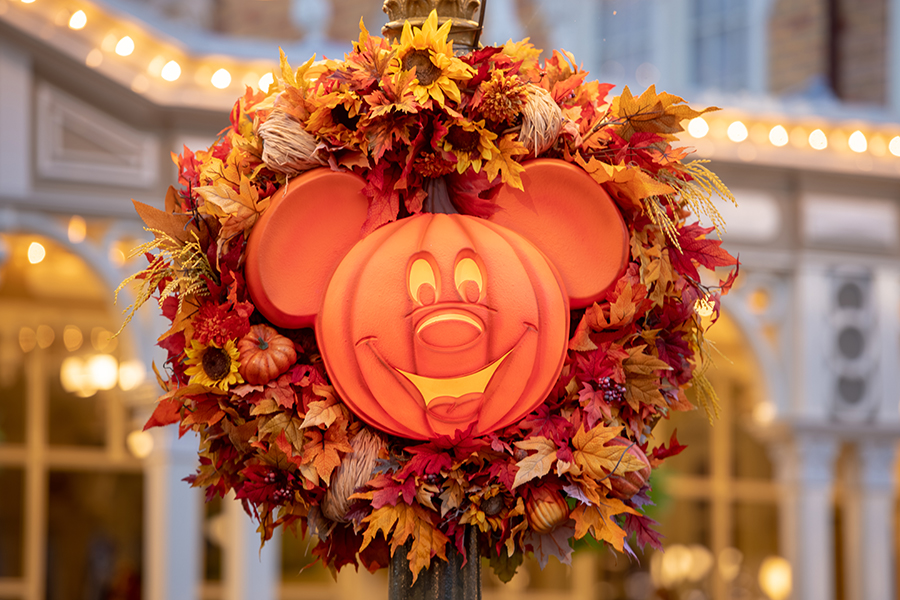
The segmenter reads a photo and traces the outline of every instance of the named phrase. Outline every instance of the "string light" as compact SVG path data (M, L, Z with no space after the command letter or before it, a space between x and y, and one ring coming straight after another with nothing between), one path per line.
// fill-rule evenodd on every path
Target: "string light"
M32 242L29 246L27 252L27 256L30 264L37 264L43 261L46 256L46 250L44 246L38 242Z
M746 126L739 120L731 123L727 129L727 135L730 140L734 142L741 142L747 139L749 134Z
M900 156L900 136L894 136L889 143L888 147L890 152L895 156Z
M827 148L828 144L827 137L822 129L817 129L810 133L808 140L810 145L813 149L820 150Z
M701 117L696 117L689 122L688 127L688 131L691 136L698 139L702 138L708 134L709 130L709 124Z
M161 77L167 81L173 82L180 78L182 72L179 63L174 60L171 60L164 65L161 71Z
M68 238L71 243L76 244L83 242L85 240L87 231L87 225L85 219L78 215L73 215L69 221L67 232Z
M213 86L219 89L226 89L231 83L232 77L229 71L223 68L219 68L212 76L210 80Z
M769 133L769 141L774 145L778 147L785 146L789 140L788 134L785 128L781 125L777 125L771 129Z
M68 22L68 27L74 30L80 30L86 26L87 20L86 15L83 10L79 10L73 13Z
M268 92L269 87L274 83L274 75L270 72L265 74L259 79L258 84L259 89L264 92Z
M864 134L859 130L857 130L849 136L848 144L851 150L858 153L862 153L866 151L867 147L867 140Z
M130 36L123 36L117 43L115 47L115 52L119 55L124 57L132 54L135 48L134 42Z

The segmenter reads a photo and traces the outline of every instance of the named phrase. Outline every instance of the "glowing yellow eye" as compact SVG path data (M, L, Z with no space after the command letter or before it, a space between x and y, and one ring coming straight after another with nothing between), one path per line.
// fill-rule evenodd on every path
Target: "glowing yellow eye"
M457 263L454 274L455 284L462 297L470 302L475 302L483 287L483 279L481 271L478 265L472 258L467 257L462 259ZM474 282L475 288L471 294L467 293L467 289L472 287L464 284L469 281ZM474 294L474 298L468 297Z
M432 303L436 290L436 279L434 271L430 263L426 259L418 258L410 265L408 280L410 298L421 304L431 302L426 302L422 295L422 286L430 286L431 290L430 294Z

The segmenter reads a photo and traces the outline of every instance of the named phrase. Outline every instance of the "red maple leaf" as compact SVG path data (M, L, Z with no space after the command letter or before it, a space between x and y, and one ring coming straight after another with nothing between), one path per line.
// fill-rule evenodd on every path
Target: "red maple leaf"
M387 474L382 473L370 482L369 486L375 489L371 503L374 510L386 505L395 506L401 499L407 504L411 504L415 498L416 494L416 482L415 477L409 477L405 479L394 478Z
M150 417L144 426L145 431L153 427L163 426L176 423L180 420L180 412L183 405L180 399L174 398L169 398L158 403Z
M655 448L650 454L649 458L653 467L655 468L665 459L678 454L682 452L687 446L680 444L677 439L677 429L674 430L670 439L668 447L664 444Z
M705 228L696 223L680 228L678 236L681 250L673 249L670 253L670 257L673 267L681 273L695 281L699 280L699 274L692 261L709 269L724 266L731 266L736 264L737 260L721 247L722 240L709 239L705 237L715 228Z
M644 515L629 514L626 514L624 526L625 530L635 534L638 545L644 548L648 545L659 551L663 551L661 540L663 536L652 528L660 524L654 520Z

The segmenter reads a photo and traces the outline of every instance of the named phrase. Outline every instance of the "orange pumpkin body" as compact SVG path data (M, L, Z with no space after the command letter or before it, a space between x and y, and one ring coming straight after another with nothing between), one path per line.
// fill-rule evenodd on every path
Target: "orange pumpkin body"
M481 435L515 422L543 402L559 376L566 350L569 308L568 297L555 269L535 246L514 231L478 218L455 214L422 214L385 225L358 242L339 265L329 283L316 326L318 344L332 380L342 399L365 421L392 434L415 439L428 439L474 426L473 435Z
M543 534L550 533L568 520L570 511L566 500L558 490L547 486L536 487L532 492L525 503L525 514L529 524L536 533Z
M640 447L635 444L630 446L626 453L638 459L646 465L639 470L627 472L620 475L612 475L610 478L611 490L610 495L623 500L627 500L636 494L648 483L651 473L651 466L649 460ZM621 437L617 437L609 441L609 445L628 446L632 443L630 440Z
M286 371L296 360L296 352L291 340L277 333L275 329L263 324L258 324L251 327L251 331L238 341L237 347L239 352L239 371L246 382L256 385L264 384L274 379Z

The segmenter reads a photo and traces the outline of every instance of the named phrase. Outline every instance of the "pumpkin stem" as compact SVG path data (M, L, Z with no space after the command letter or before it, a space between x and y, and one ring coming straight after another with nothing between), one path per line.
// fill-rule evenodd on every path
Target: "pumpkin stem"
M258 338L258 345L259 349L264 350L268 349L269 345L267 341L265 341L260 335Z

